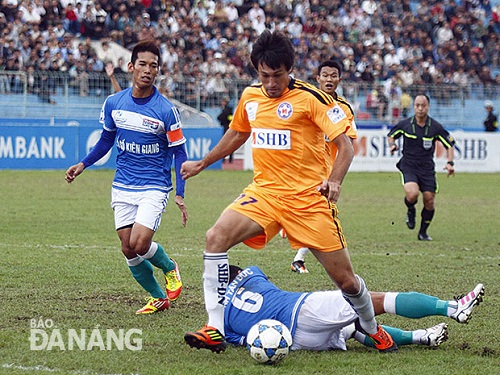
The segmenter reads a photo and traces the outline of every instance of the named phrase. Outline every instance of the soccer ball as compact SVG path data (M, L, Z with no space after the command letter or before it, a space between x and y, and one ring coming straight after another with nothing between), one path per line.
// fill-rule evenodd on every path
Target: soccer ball
M278 321L273 319L264 319L251 327L247 335L247 347L250 353L250 356L260 363L269 364L274 364L283 359L289 352L292 342L292 337L290 331L285 325Z

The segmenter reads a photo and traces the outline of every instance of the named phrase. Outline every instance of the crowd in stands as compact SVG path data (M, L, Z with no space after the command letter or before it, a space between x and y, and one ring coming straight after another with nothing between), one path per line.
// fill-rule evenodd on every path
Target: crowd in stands
M183 82L184 102L194 101L202 88L203 100L216 100L229 94L231 84L236 80L252 81L256 77L249 58L253 42L264 29L280 29L289 35L296 49L295 77L306 80L313 79L319 64L328 58L342 61L344 82L383 83L382 90L373 92L373 101L390 101L394 91L400 97L411 92L411 88L423 84L449 85L441 92L448 94L457 88L466 91L472 83L495 87L500 85L500 75L491 73L500 67L500 5L492 6L488 0L311 0L64 0L0 0L0 71L27 71L29 90L51 91L54 85L42 90L45 72L62 72L68 75L80 95L85 96L92 90L86 78L95 74L104 74L104 67L110 57L105 54L109 42L114 42L128 49L141 40L151 38L156 40L162 51L162 72L161 89L168 95L175 97L178 82ZM0 77L0 93L16 92L21 86L17 76ZM100 56L91 45L96 39L103 43Z

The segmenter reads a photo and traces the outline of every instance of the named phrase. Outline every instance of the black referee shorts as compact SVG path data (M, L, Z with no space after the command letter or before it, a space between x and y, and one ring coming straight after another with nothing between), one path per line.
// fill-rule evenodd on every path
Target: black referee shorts
M439 189L438 187L434 165L430 168L426 166L425 168L421 166L406 162L402 160L396 164L402 175L403 184L410 182L414 182L418 184L420 192L423 192L427 191L437 193Z

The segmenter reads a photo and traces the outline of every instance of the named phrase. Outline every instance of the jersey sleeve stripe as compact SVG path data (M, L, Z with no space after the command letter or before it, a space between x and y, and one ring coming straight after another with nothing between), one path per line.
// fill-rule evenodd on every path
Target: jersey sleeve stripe
M444 137L440 135L438 135L438 138L442 143L445 147L447 149L451 148L453 146L446 137Z
M337 101L347 106L353 115L354 115L354 112L351 105L346 99L341 96L337 96Z
M330 95L326 93L312 85L305 82L299 80L295 80L293 83L293 88L296 89L303 90L308 92L311 94L323 104L328 105L332 104L334 102L334 98Z

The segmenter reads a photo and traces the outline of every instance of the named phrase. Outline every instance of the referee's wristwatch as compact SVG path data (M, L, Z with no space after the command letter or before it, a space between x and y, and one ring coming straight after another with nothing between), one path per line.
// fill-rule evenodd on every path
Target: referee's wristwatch
M452 161L448 161L447 164L453 167L455 163Z

